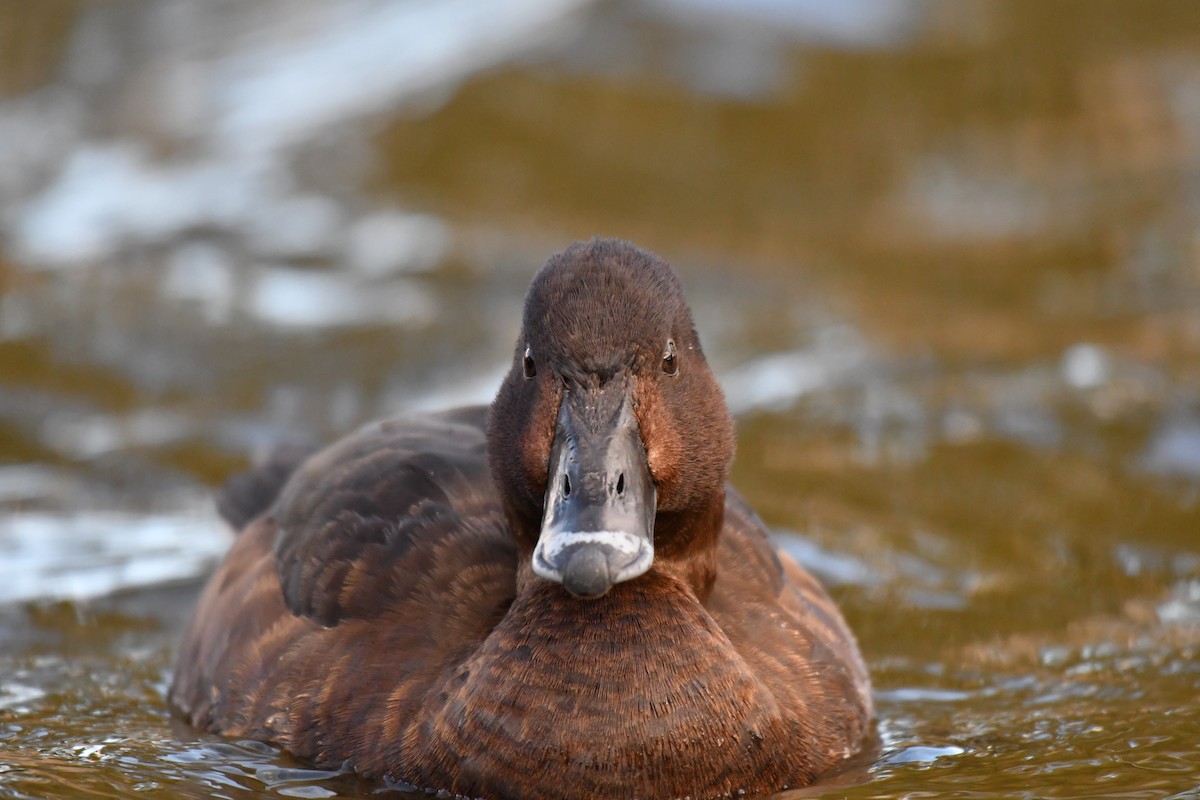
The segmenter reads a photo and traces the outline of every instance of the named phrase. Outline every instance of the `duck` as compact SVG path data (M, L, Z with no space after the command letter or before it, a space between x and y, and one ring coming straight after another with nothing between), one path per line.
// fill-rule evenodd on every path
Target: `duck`
M773 543L765 524L729 484L735 425L700 343L678 275L662 258L622 240L595 238L551 256L531 282L511 363L492 404L377 421L319 451L276 460L228 484L220 508L238 535L201 592L178 653L168 700L190 724L214 733L269 742L314 765L348 770L395 785L489 799L708 798L765 794L809 784L863 750L873 728L870 678L852 631L820 583Z

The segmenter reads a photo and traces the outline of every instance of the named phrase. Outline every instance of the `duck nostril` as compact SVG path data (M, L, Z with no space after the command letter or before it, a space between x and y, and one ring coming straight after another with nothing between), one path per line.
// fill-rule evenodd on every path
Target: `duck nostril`
M616 489L616 494L619 496L623 495L625 483L623 473L618 476L618 478L615 489Z
M563 482L563 497L569 497L571 492L571 486L569 476L564 475Z

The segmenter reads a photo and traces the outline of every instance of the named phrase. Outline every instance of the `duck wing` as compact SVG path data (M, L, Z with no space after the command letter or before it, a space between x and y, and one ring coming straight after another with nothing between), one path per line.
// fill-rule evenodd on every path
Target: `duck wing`
M192 723L219 732L276 741L301 756L337 763L378 749L378 736L417 711L436 681L475 650L507 610L515 593L516 551L487 467L483 407L374 424L310 458L294 472L271 507L248 525L204 590L184 638L170 696Z
M473 560L515 564L515 550L502 522L501 505L487 466L483 407L473 407L443 414L381 422L368 427L308 460L286 485L271 515L278 529L274 544L275 563L285 601L293 613L332 627L347 618L370 618L449 581Z
M286 482L299 466L316 450L315 446L297 443L288 443L275 446L256 462L251 470L237 473L228 478L217 494L217 508L221 516L228 522L235 532L241 532L274 503Z
M771 692L781 707L795 711L800 717L821 721L823 727L811 731L814 746L840 758L849 748L856 747L867 733L872 707L868 674L852 632L837 607L820 583L770 540L766 525L731 487L727 491L724 526L718 556L718 575L708 602L709 611L748 666Z

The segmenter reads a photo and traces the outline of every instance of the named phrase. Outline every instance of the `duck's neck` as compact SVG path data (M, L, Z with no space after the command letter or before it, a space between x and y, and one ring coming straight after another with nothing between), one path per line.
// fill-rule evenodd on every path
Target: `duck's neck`
M717 549L724 520L724 492L711 498L707 506L679 512L659 512L655 522L655 559L653 569L688 587L701 604L707 601L717 574Z

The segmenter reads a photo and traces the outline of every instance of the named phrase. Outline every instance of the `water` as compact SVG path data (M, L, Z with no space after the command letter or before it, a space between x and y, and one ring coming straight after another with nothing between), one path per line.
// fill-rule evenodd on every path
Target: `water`
M828 583L858 633L876 684L879 749L835 778L792 795L829 798L1200 797L1200 123L1200 10L1187 0L1136 4L972 0L870 3L505 1L504 13L470 0L431 5L360 0L242 3L63 0L0 6L0 598L0 798L363 796L398 790L307 768L269 746L199 734L175 720L163 700L176 640L205 575L229 542L208 501L212 488L271 441L323 441L381 414L489 400L510 353L526 282L545 256L575 238L617 233L661 252L681 270L707 348L739 421L735 480L790 550Z

